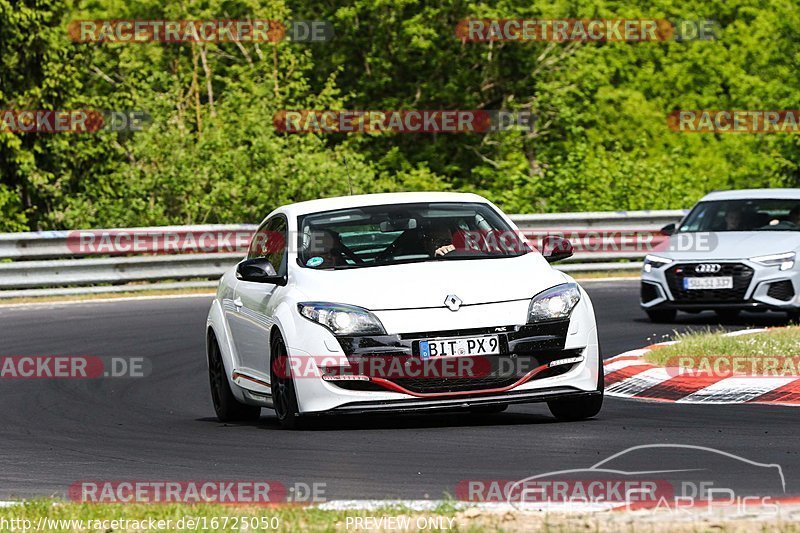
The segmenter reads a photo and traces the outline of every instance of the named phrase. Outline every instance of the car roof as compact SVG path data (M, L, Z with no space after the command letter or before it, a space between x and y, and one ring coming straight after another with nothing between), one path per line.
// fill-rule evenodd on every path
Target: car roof
M436 192L405 192L401 193L388 193L355 195L320 199L301 202L285 205L274 212L281 212L289 216L301 216L306 214L333 210L367 206L407 203L438 202L455 202L490 203L478 194L466 193Z
M716 191L708 194L699 200L702 202L708 201L729 200L766 199L800 199L800 189L794 188L762 188L760 189L749 189L722 191Z

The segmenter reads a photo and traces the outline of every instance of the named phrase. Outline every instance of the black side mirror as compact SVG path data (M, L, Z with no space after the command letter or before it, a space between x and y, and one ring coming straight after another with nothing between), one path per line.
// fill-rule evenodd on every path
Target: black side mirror
M677 227L675 223L670 223L660 229L660 233L665 236L669 236L673 235L676 231Z
M286 285L286 277L278 275L274 267L267 258L255 258L254 259L244 260L237 265L236 274L237 279L244 281L282 285Z
M571 257L573 254L573 247L569 240L561 237L548 235L542 238L542 256L550 263L562 260Z

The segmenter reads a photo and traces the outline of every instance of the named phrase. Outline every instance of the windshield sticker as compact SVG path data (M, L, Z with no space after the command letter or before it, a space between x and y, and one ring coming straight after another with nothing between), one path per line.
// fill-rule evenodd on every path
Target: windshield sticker
M324 259L321 257L316 256L318 257L313 257L307 260L307 261L306 265L310 267L315 267L319 266L323 263Z

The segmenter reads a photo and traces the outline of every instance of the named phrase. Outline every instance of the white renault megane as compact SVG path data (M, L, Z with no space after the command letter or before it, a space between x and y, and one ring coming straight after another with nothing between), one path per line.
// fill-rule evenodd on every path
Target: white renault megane
M292 428L315 415L326 414L467 409L479 412L500 412L512 403L546 401L552 413L560 419L577 420L597 415L603 401L603 378L594 312L589 297L572 278L548 265L573 253L568 241L555 237L544 240L541 253L524 241L514 223L489 201L477 195L452 193L397 193L330 198L287 205L270 213L253 236L247 257L223 275L207 320L207 352L212 399L220 421L256 419L262 407L273 408L282 426Z

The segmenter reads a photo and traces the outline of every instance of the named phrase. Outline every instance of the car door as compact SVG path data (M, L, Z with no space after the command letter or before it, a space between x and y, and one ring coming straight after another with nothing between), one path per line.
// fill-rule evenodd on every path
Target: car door
M239 280L235 288L234 311L231 323L234 339L242 370L261 380L269 381L269 348L270 332L274 322L272 313L276 304L274 295L283 288L275 284L252 282ZM248 253L248 259L267 258L272 263L279 275L286 275L287 265L287 222L284 215L276 215L265 222L254 235Z

